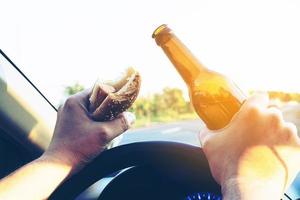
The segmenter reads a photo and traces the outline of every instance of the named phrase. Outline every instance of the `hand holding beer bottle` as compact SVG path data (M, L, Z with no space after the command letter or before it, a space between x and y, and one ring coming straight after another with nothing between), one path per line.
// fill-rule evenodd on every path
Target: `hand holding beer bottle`
M205 123L209 129L214 130L220 129L224 127L229 123L233 116L239 109L246 98L242 92L233 82L222 75L206 68L197 60L183 43L173 34L172 30L165 25L160 25L154 32L152 36L156 42L163 50L177 70L187 85L188 86L190 98L195 110L199 116Z

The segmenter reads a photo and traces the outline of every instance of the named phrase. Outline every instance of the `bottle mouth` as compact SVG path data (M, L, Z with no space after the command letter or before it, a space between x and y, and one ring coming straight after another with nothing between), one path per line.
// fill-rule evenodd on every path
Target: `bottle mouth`
M157 36L162 32L167 29L168 29L167 25L165 24L160 25L158 28L156 28L152 35L152 38L156 38L156 36Z

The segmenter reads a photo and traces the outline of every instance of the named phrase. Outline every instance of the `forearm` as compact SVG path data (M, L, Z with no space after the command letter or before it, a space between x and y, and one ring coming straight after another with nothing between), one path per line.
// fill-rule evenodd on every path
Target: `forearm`
M252 200L254 199L259 200L272 199L276 200L281 198L283 191L282 193L283 188L277 188L277 185L272 183L272 181L264 182L265 181L256 180L258 181L252 180L242 180L230 179L232 180L228 180L224 186L222 186L222 190L223 200Z
M36 200L47 199L60 183L62 183L71 172L71 165L61 163L44 156L41 157L22 167L10 175L0 180L0 199L25 199Z

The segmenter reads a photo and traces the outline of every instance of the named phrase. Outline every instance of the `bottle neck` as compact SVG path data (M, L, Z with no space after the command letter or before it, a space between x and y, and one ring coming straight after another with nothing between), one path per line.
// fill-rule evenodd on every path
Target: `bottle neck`
M190 84L197 78L200 73L205 73L208 71L196 58L189 50L172 32L168 27L163 25L164 27L160 27L154 32L153 37L155 38L156 42L163 50L177 70L186 83L186 84ZM161 30L158 29L161 28Z

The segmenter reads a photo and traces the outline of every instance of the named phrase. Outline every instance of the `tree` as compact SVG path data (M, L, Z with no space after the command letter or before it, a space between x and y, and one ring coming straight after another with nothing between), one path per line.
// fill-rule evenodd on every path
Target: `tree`
M77 82L75 84L68 86L65 88L64 92L66 96L70 96L84 90L85 89L83 85L82 85Z
M175 88L166 88L160 93L155 93L151 95L146 96L137 98L133 105L129 109L129 111L135 113L137 120L137 125L139 121L139 125L144 125L151 122L159 122L180 120L182 116L190 116L188 114L193 114L193 109L191 103L186 101L183 96L183 92L179 89ZM61 103L69 96L81 91L85 88L77 82L72 85L65 87L64 91L65 95L65 99L62 100Z
M183 96L183 94L181 90L177 88L165 88L163 91L163 96L165 103L166 108L170 109L169 110L178 114L183 113L186 111L186 102Z
M155 94L154 94L151 100L151 112L154 117L156 117L163 113L165 113L165 112L167 108L167 105L166 107L165 101L162 94L157 93Z

